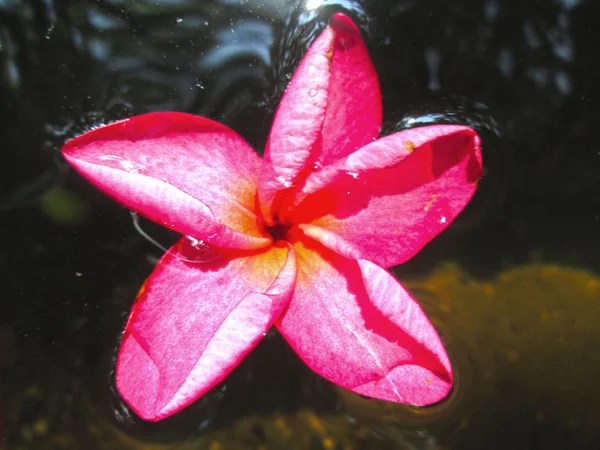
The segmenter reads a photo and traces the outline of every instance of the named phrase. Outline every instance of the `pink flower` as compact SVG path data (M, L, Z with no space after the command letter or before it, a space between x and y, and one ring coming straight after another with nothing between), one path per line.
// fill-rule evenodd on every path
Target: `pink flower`
M355 23L338 13L308 51L297 70L276 113L263 161L232 129L205 118L174 112L144 114L95 129L66 143L63 150L66 159L91 182L129 208L186 235L165 254L140 291L127 323L117 361L116 382L120 394L140 417L154 422L163 419L186 407L221 381L261 339L273 324L307 365L330 381L364 396L422 406L442 400L452 387L452 368L438 335L414 299L385 268L407 261L451 222L471 199L482 172L479 138L473 130L463 126L439 125L404 131L377 139L381 124L381 102L377 76Z

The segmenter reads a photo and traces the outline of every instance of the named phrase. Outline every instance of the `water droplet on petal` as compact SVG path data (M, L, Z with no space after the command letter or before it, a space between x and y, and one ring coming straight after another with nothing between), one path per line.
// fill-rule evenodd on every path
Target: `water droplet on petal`
M190 263L207 263L216 260L220 254L220 249L217 247L210 244L206 241L202 239L197 239L191 236L185 236L180 242L178 256L182 261Z
M443 215L440 219L440 223L445 224L447 222L447 218L444 216Z
M141 172L141 168L136 166L133 162L125 160L121 160L123 161L120 161L120 164L127 172L132 173L139 173Z
M119 156L115 155L102 155L98 157L99 160L106 161L120 161L123 159Z
M102 161L117 161L122 168L126 171L130 173L141 173L143 168L137 164L131 161L125 160L121 157L116 155L102 155L97 158Z
M359 175L358 173L354 172L348 172L348 175L354 179L358 179Z
M316 89L311 89L309 92L309 96L311 97L315 97L317 94L318 90Z

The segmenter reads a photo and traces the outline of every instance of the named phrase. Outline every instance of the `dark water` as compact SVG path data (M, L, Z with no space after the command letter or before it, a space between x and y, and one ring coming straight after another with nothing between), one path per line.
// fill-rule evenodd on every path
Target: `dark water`
M600 445L600 229L600 148L597 137L600 120L600 4L590 0L523 1L367 0L288 2L282 1L0 0L0 408L0 449L48 449L230 449L599 449ZM305 49L335 11L347 12L360 26L381 81L386 133L426 123L465 123L482 134L486 173L476 197L460 219L413 260L394 271L422 303L446 342L459 380L449 401L421 410L369 400L337 389L307 369L275 332L269 336L220 387L177 416L159 424L142 423L121 403L112 386L112 360L124 320L137 290L162 252L136 233L128 213L67 169L58 151L65 140L93 126L146 111L179 110L207 116L232 126L259 151L265 143L275 106ZM164 244L175 238L149 224L143 226Z

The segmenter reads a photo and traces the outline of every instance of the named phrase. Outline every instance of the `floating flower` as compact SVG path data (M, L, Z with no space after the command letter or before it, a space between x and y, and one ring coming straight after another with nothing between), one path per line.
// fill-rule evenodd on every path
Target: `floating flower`
M378 138L381 124L381 101L377 76L355 23L338 13L306 53L288 87L274 119L263 161L232 129L205 118L174 112L144 114L95 129L66 143L63 150L66 159L86 178L124 205L185 235L165 254L139 292L125 328L116 366L116 385L123 398L142 419L159 421L186 407L221 381L261 339L273 324L309 367L334 383L367 397L424 406L444 399L452 385L452 368L438 335L414 299L385 268L405 262L451 222L471 199L482 172L479 138L474 131L464 126L440 125L408 130Z

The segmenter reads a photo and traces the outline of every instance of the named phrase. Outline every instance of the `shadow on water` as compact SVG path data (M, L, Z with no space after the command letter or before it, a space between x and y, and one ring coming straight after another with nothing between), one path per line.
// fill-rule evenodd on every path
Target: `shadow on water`
M600 374L599 345L600 246L600 152L593 132L600 116L598 6L593 2L567 0L522 2L502 0L448 2L407 0L209 1L0 0L0 157L0 271L4 274L0 316L0 448L228 448L597 449L600 445L600 400L594 383ZM112 372L119 334L137 290L162 253L135 232L128 213L67 169L58 152L64 140L104 123L148 111L178 110L207 116L233 127L261 153L279 100L305 50L336 11L344 11L359 24L380 79L384 105L384 134L429 123L461 123L477 128L483 139L485 174L474 200L456 222L408 263L393 270L419 300L445 340L458 378L451 398L431 408L417 409L368 400L337 388L310 372L274 331L218 388L186 410L161 424L143 423L132 414L114 391ZM160 242L173 242L174 236L149 224L147 231Z

